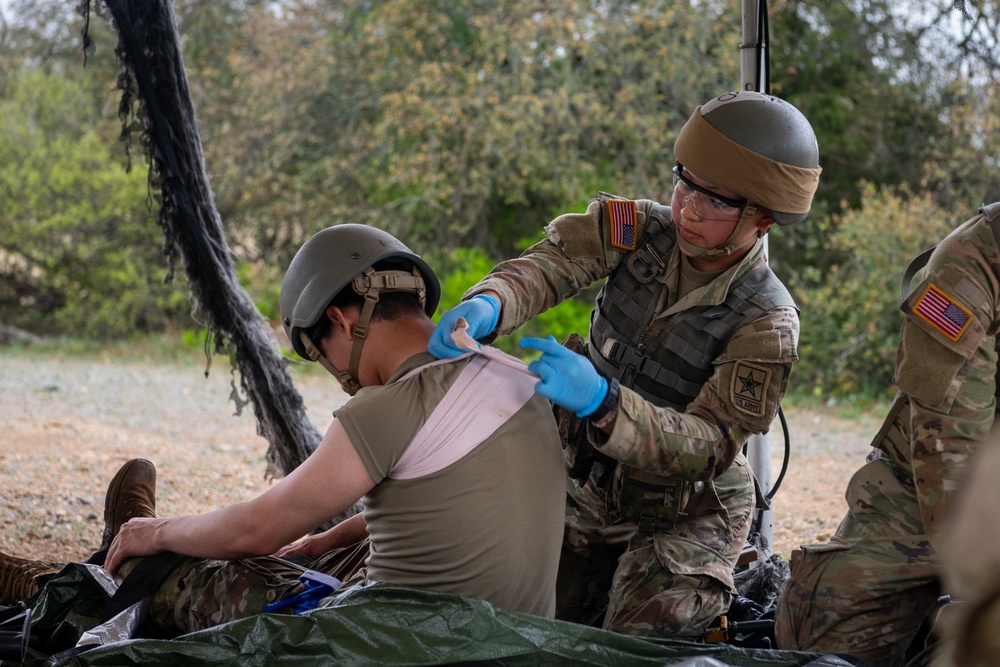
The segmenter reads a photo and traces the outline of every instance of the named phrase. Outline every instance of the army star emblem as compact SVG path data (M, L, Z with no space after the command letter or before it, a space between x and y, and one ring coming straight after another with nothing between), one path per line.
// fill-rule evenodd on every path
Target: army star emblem
M739 376L738 379L743 384L739 392L742 395L747 395L759 398L758 389L762 386L763 382L757 379L754 375L754 371L747 369L745 376Z
M767 389L771 376L771 369L744 361L738 361L734 367L731 383L731 400L734 406L743 411L756 416L763 416Z

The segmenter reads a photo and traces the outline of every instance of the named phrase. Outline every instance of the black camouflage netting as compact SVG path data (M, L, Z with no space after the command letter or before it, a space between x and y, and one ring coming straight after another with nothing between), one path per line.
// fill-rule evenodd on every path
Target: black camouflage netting
M84 17L83 44L88 56L94 49L88 30L92 11L110 22L120 37L115 52L122 66L117 82L122 94L118 112L122 125L122 138L130 159L135 134L149 163L149 191L160 205L158 221L164 233L163 252L167 259L167 281L172 279L175 260L178 256L189 280L195 318L208 330L206 354L227 353L233 366L232 396L238 415L246 404L252 404L259 434L269 442L267 477L288 474L314 450L322 436L305 414L303 402L287 371L285 362L267 337L264 320L238 280L209 183L171 5L168 0L81 0L76 10Z

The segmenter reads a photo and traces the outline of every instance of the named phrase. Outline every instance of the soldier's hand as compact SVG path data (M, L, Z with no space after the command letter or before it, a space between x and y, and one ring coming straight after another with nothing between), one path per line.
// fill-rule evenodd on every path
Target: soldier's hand
M482 338L488 335L496 328L500 312L500 303L494 298L484 294L478 294L470 299L459 304L444 314L429 340L428 351L438 359L453 358L469 352L456 345L451 336L458 318L463 317L468 322L468 334L474 339Z
M313 558L317 558L336 546L328 546L321 540L319 535L311 535L286 546L280 549L273 554L276 557L287 557L301 554Z
M580 417L586 417L598 408L608 392L608 381L598 373L588 358L570 350L558 343L551 335L545 339L535 338L524 338L519 342L522 347L539 350L543 356L529 364L528 370L542 379L535 385L535 391L554 403L574 412Z
M123 525L109 547L104 566L107 571L114 573L125 560L132 557L153 555L163 551L155 546L151 537L156 529L168 520L163 518L136 518L131 519Z

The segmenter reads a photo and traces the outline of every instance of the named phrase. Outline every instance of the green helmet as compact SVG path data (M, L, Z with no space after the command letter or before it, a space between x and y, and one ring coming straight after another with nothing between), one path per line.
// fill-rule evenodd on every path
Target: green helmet
M770 210L772 218L781 225L795 224L806 217L817 188L820 173L818 143L812 127L803 114L791 104L776 97L756 92L729 92L697 108L679 134L674 149L676 159L696 175Z
M371 294L377 299L378 292L395 291L414 292L420 296L426 313L432 315L440 300L440 286L435 274L424 260L387 232L361 224L340 224L320 231L304 243L290 263L281 288L280 309L284 329L295 351L303 358L317 360L308 351L301 334L317 324L332 299L350 284L360 294ZM377 262L397 260L412 267L412 275L402 271L370 271Z

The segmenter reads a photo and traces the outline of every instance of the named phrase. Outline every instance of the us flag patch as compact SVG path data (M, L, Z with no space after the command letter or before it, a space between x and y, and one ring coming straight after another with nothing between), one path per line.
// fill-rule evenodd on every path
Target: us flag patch
M636 230L636 202L631 200L613 200L608 200L607 205L610 223L610 246L630 251L637 248Z
M914 306L914 312L954 342L957 342L974 319L972 313L954 300L933 284L930 284L927 289Z

